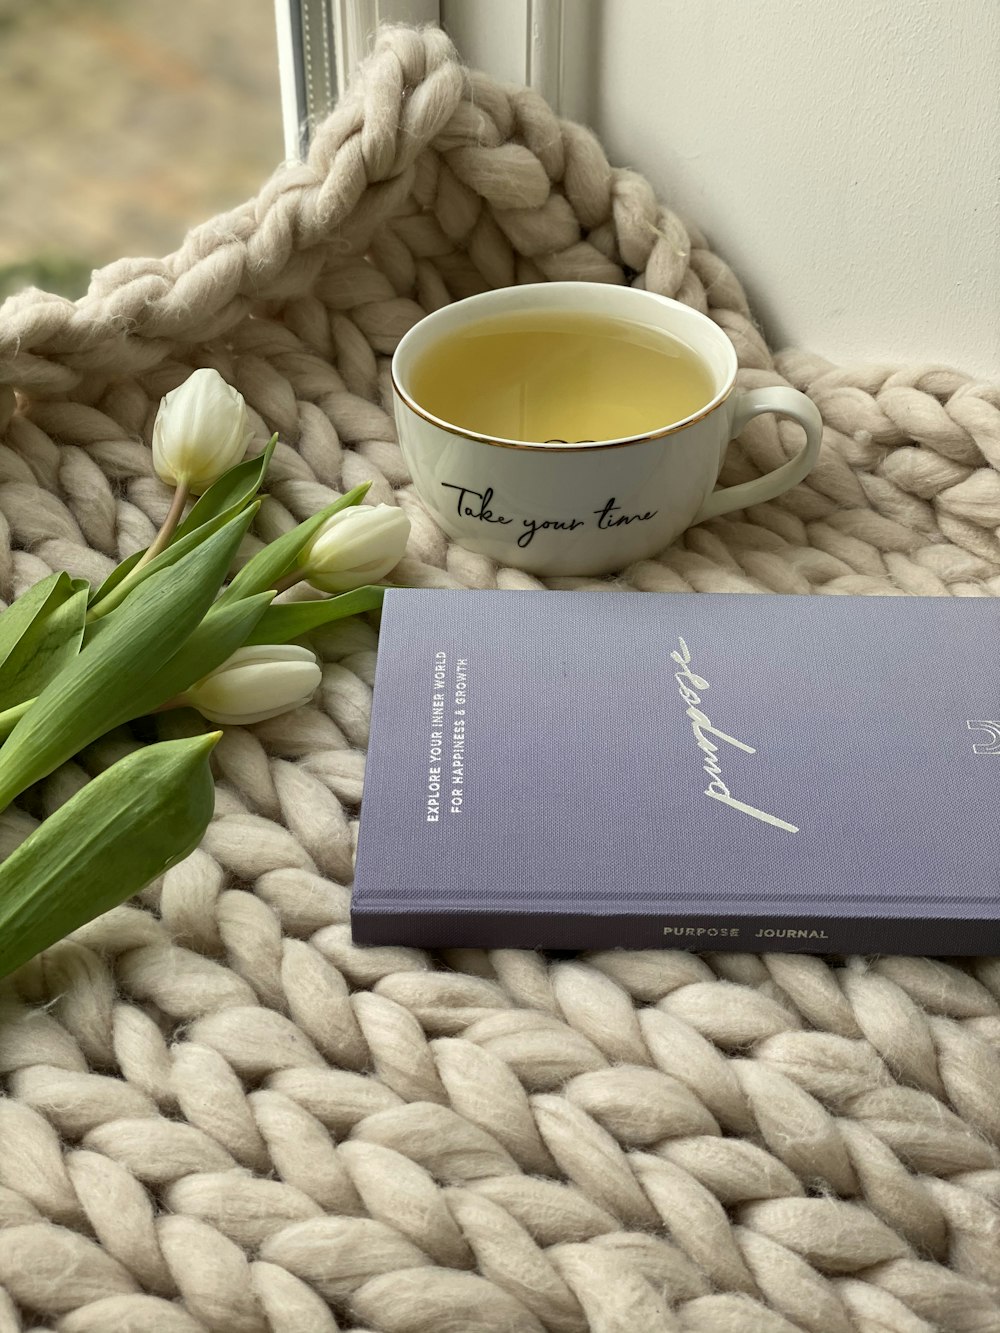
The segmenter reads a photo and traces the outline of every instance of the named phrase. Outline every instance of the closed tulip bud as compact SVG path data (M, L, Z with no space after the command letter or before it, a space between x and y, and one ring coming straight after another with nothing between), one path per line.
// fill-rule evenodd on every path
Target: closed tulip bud
M403 558L410 529L410 519L398 508L383 503L373 507L357 506L342 510L328 519L299 556L300 577L317 589L332 593L345 592L380 580Z
M152 448L154 468L161 479L196 495L202 494L227 470L242 459L252 434L243 397L213 369L203 368L195 371L179 386L162 399L154 424Z
M321 671L314 654L306 648L294 645L261 645L241 648L212 673L190 688L174 702L192 705L208 719L217 723L246 725L273 717L307 703L321 681Z

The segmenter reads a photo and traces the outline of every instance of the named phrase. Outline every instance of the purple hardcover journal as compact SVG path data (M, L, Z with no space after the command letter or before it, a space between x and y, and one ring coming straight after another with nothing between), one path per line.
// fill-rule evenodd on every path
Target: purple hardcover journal
M354 940L374 944L551 948L662 947L880 953L991 954L1000 946L1000 674L1000 604L992 599L685 594L433 591L392 589L384 603L352 913Z

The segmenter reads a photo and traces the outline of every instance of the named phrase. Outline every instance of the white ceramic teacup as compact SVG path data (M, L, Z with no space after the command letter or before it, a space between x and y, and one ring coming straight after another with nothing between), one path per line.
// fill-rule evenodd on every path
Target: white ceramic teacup
M671 299L633 288L581 282L559 282L498 289L447 305L418 322L402 339L392 361L395 409L401 447L420 498L447 534L464 547L540 575L585 575L611 572L659 552L687 527L728 511L770 500L799 482L813 466L821 444L822 422L816 407L804 394L784 386L734 392L738 358L726 333L706 316ZM713 394L696 413L640 437L575 444L532 443L496 438L462 429L430 414L412 394L413 367L437 341L485 319L527 310L572 311L641 323L675 336L695 352L712 376ZM764 477L714 491L728 443L751 418L768 411L796 420L805 430L805 444L796 456Z

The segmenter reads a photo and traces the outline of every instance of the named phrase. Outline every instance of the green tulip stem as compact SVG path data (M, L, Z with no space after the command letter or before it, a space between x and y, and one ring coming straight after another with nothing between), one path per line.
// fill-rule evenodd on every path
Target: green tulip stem
M277 595L287 590L305 578L308 571L305 567L301 567L294 570L278 580L274 583L274 593Z
M150 715L156 715L178 709L192 706L189 701L185 692L181 692L149 710ZM2 720L2 715L0 715L0 720Z
M133 579L139 570L149 563L167 547L182 516L189 492L187 481L180 481L177 486L167 515L153 542L123 581L124 584Z
M32 705L36 701L31 698L0 712L0 741L5 740L13 730L16 724Z
M128 573L115 587L112 596L106 596L89 610L86 623L91 624L118 606L124 595L124 591L135 581L141 570L166 549L170 542L181 518L189 493L187 482L181 482L177 486L168 512L153 542Z

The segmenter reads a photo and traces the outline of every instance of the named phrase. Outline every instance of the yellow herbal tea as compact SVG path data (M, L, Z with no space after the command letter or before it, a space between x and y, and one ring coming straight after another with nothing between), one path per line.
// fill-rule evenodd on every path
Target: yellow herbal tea
M537 311L495 316L443 337L414 364L410 388L417 403L426 411L450 425L482 435L516 441L569 443L610 440L654 433L695 414L712 400L715 388L708 366L687 346L671 335L643 324L603 316L565 311Z

